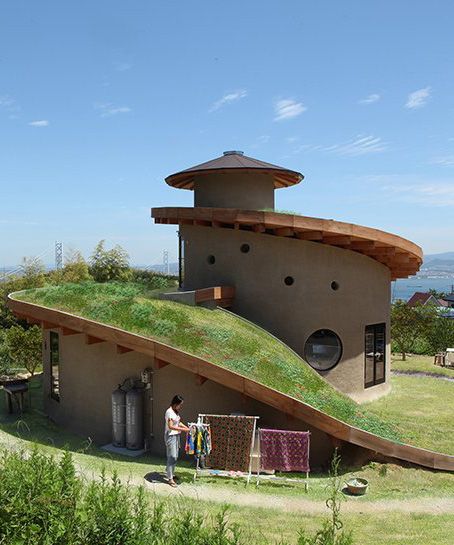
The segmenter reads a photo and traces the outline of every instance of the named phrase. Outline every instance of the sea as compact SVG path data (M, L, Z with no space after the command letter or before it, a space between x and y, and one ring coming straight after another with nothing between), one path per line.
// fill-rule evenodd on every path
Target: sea
M399 279L392 283L391 288L391 297L393 302L398 299L407 300L416 292L427 292L432 289L433 289L439 292L445 292L449 293L454 292L454 277L421 277L416 276L405 279Z

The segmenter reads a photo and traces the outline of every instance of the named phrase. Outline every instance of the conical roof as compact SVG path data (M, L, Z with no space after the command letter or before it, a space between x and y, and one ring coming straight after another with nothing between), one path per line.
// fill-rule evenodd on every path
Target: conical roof
M246 156L240 151L225 151L222 156L198 165L189 168L171 175L165 179L166 183L173 187L192 190L194 189L194 178L198 175L206 173L222 172L228 170L256 171L272 174L274 179L274 187L277 188L287 187L299 183L304 177L301 173L291 170Z

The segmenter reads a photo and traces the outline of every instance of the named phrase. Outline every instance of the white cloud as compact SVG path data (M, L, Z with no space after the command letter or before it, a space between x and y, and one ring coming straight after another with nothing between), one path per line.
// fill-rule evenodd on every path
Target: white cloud
M454 166L454 155L448 155L446 156L442 156L435 158L432 162L432 164L434 164L442 166Z
M300 102L290 99L281 99L276 102L274 107L275 111L275 116L274 121L279 121L296 117L308 109Z
M49 121L47 120L36 120L28 123L29 126L38 127L46 127L49 125Z
M128 113L132 111L131 107L125 106L119 107L115 106L111 103L101 103L94 106L96 110L100 111L100 117L110 117L119 114Z
M415 91L409 94L406 102L405 107L411 109L416 109L425 106L426 102L430 95L431 89L430 87L426 87Z
M389 175L365 176L364 180L379 188L386 193L391 200L396 200L413 204L419 204L425 206L433 206L437 207L454 206L454 180L419 179L411 175L404 175L393 174Z
M336 144L322 149L325 151L345 156L359 156L372 153L384 152L387 148L386 143L382 141L380 137L375 137L372 135L363 136L359 135L348 143Z
M244 90L240 90L226 94L218 100L210 107L209 111L210 113L218 110L227 104L237 101L247 96L247 91L243 89Z
M365 98L360 100L359 103L362 104L369 104L374 103L380 100L381 96L378 94L374 93L369 95Z
M128 70L132 68L132 64L131 64L127 62L117 62L117 61L113 63L113 65L116 71L123 72Z
M21 110L20 106L16 103L15 99L8 95L3 95L1 96L0 97L0 109L2 109L13 114L17 113ZM15 115L11 115L10 118L12 119L18 117Z

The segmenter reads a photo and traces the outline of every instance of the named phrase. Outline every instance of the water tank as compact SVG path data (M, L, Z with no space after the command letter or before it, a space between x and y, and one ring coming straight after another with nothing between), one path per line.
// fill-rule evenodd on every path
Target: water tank
M126 392L122 390L120 384L117 389L112 392L112 444L117 447L125 447L126 441Z
M143 391L137 388L133 388L127 392L126 397L126 448L133 450L138 450L143 448L144 441L143 432Z

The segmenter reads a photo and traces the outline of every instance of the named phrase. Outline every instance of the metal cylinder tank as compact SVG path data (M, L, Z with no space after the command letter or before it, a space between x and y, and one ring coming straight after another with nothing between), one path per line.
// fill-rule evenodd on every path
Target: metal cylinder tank
M112 444L117 447L125 447L126 443L126 392L122 390L120 384L117 389L112 392Z
M133 388L127 392L126 397L126 448L132 450L137 450L142 449L144 444L143 429L143 407L144 403L143 398L143 390L137 388Z

